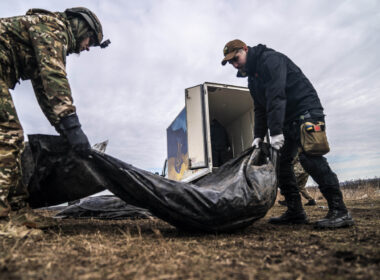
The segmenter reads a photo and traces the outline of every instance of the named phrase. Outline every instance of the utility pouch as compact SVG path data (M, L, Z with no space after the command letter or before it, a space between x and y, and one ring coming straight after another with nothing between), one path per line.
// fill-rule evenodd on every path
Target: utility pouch
M301 124L300 129L300 139L303 150L306 154L315 156L327 154L330 150L329 145L327 139L325 128L325 123L321 121L306 121Z

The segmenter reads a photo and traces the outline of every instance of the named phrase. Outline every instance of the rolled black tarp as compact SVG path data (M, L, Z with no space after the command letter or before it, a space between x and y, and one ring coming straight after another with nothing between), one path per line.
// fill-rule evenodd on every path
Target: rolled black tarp
M57 213L54 217L59 218L85 218L108 219L112 220L129 219L137 219L148 218L153 215L147 210L136 206L129 205L124 201L117 197L113 195L99 195L95 196L87 197L74 204L69 205Z
M273 152L271 158L265 146L261 149L249 149L238 157L227 162L215 172L207 175L195 183L188 183L173 181L140 169L108 155L95 152L87 159L82 159L69 152L60 152L53 156L54 144L47 153L47 149L32 149L34 159L41 158L36 163L35 171L40 175L33 174L30 184L34 190L34 202L37 198L38 191L43 192L50 188L49 194L41 194L45 202L51 201L49 195L54 195L54 190L58 185L60 191L66 190L66 197L74 200L71 194L73 186L83 189L92 188L106 188L128 204L147 209L155 216L160 218L181 229L192 231L226 231L245 227L252 224L256 220L262 218L273 205L277 194L277 182L275 165L277 154ZM35 135L34 137L29 137L31 147L48 146L41 143L37 144L32 142L48 141L50 146L53 141L48 140L47 136L40 137ZM42 166L51 162L55 163L54 167ZM45 156L50 157L48 161L42 160ZM55 184L50 184L52 179ZM67 171L57 171L62 169Z

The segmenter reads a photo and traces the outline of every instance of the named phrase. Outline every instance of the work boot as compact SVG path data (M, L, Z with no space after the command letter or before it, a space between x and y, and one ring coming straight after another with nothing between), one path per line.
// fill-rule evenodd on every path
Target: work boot
M296 194L285 195L285 200L288 208L286 212L280 216L278 217L274 217L269 219L269 223L274 224L305 224L308 222L306 214L302 206L301 199L300 195L298 193Z
M325 195L328 203L329 209L328 213L327 213L326 217L316 222L315 227L320 229L327 228L335 228L348 227L354 225L354 221L345 206L341 192L339 190L334 193L330 193Z
M11 217L11 221L16 225L21 225L29 227L29 228L42 229L50 228L58 226L58 225L57 221L50 217L46 217L37 213L28 206L16 211L12 211L10 215Z
M306 204L303 205L308 206L315 206L316 205L316 201L314 199L310 199Z

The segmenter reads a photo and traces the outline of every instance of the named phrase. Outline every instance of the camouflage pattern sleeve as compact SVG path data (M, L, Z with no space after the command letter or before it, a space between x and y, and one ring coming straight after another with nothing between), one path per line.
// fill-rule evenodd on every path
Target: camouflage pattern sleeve
M29 33L35 54L39 72L38 78L31 79L39 103L45 115L51 124L55 125L59 122L60 118L76 111L71 95L71 91L65 68L65 63L67 48L67 35L61 26L49 21L38 23L29 27Z

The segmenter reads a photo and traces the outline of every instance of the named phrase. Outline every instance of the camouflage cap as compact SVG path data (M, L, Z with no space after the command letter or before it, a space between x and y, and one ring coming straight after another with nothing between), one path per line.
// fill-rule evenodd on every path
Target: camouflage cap
M238 39L234 39L236 40L229 41L225 46L223 50L224 58L221 63L223 65L224 65L230 60L234 57L239 50L244 48L247 47L245 43L242 41Z

